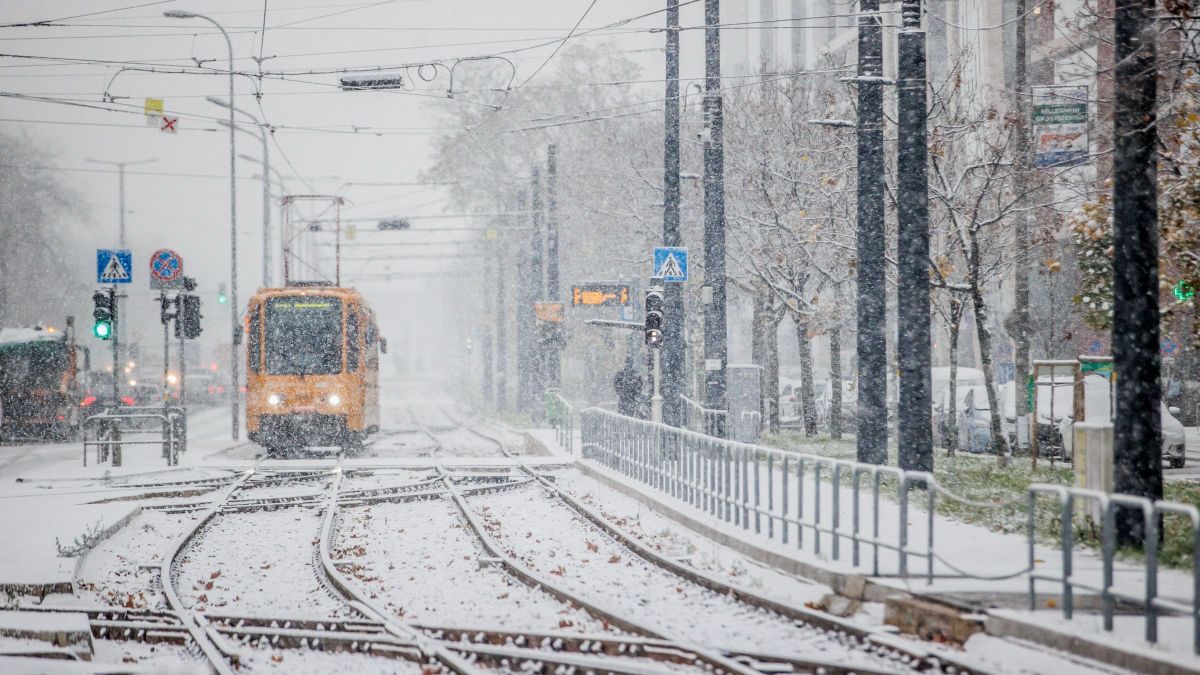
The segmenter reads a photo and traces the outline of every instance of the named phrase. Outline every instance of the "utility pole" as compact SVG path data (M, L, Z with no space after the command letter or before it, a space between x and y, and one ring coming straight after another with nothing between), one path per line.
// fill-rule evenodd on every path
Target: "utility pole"
M1015 411L1017 416L1018 446L1021 442L1023 428L1025 444L1029 443L1029 408L1028 393L1025 383L1030 374L1029 281L1029 211L1021 208L1014 222L1016 268L1014 276L1014 363ZM1015 138L1016 149L1014 185L1019 205L1028 202L1030 159L1029 101L1027 43L1026 0L1015 0L1016 8L1015 82L1013 100L1013 108L1016 115ZM998 459L1002 467L1007 461L1002 454Z
M670 247L683 245L680 230L680 115L679 80L679 0L667 0L666 25L666 62L664 112L664 179L663 245ZM661 353L661 387L663 398L663 422L673 426L680 426L685 372L684 305L682 284L668 283L664 290L664 331Z
M906 470L933 471L931 404L931 361L926 86L925 34L921 29L921 0L903 0L901 4L901 28L898 38L898 162L898 291L897 296L898 328L897 359L899 363L899 400L898 433L899 467Z
M534 354L533 345L535 325L533 310L533 304L536 300L534 281L530 275L523 274L519 277L517 291L517 407L520 412L531 413L531 398L534 379ZM533 245L531 242L523 255L526 268L533 264ZM520 191L517 198L523 209L528 202L524 191ZM537 239L531 234L532 239Z
M494 394L493 365L493 338L492 331L488 330L487 322L498 309L493 302L494 298L485 288L483 294L483 312L477 324L480 335L482 370L482 392L485 399L492 398ZM491 275L491 268L493 264L490 257L485 256L483 262L484 269L482 279L485 286Z
M547 150L547 236L546 250L547 260L545 301L561 302L559 272L559 237L556 188L557 174L557 146L551 143ZM548 323L546 327L556 329L547 333L548 339L544 342L545 358L544 388L557 388L561 386L561 355L562 341L561 324L551 326Z
M507 405L507 347L505 299L506 292L505 288L506 248L504 241L497 237L497 244L495 290L495 303L496 311L494 316L495 352L496 365L495 382L495 402L497 410L504 410Z
M1117 381L1114 423L1114 491L1158 500L1163 495L1161 452L1158 250L1156 88L1157 84L1155 0L1117 0L1115 12L1115 96L1113 209L1114 287L1112 338L1115 375ZM1157 535L1143 531L1142 512L1122 507L1117 514L1117 530L1120 540L1130 543Z
M119 225L118 248L126 249L126 227L125 170L126 166L134 166L155 163L158 159L150 159L120 162L87 158L86 161L97 164L116 166L118 173L118 191Z
M116 166L118 171L118 206L119 210L118 229L118 248L123 249L127 248L126 239L126 209L125 170L126 166L138 166L157 162L157 159L149 159L120 162L87 158L86 161L92 163L112 166ZM119 340L117 333L117 326L114 322L114 334L113 338L114 348L114 354L117 354L117 344ZM119 295L115 302L119 302Z
M887 460L887 386L885 242L884 206L885 181L883 148L882 63L882 29L879 11L880 0L861 0L858 34L857 205L857 358L858 381L857 461L884 465Z
M531 170L531 238L529 254L529 281L532 300L529 307L522 309L533 316L531 338L531 349L532 357L530 373L529 401L527 411L535 422L540 422L543 406L545 355L541 324L536 318L533 303L539 301L543 297L545 284L543 267L544 243L541 229L543 208L540 167L535 164Z
M724 411L727 407L726 387L727 323L726 311L724 175L723 134L723 106L721 93L720 32L719 0L705 0L705 87L704 108L706 128L703 153L704 217L705 311L704 315L705 407ZM724 438L726 431L719 417L714 434Z

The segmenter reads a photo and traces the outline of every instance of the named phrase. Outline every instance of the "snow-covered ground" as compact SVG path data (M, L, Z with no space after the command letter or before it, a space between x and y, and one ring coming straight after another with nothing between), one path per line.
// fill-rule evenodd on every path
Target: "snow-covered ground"
M517 461L537 470L641 546L723 583L795 608L818 607L830 588L771 568L684 527L574 467L570 457L525 455L521 435L480 417L424 383L404 388L385 406L383 428L358 458L319 451L289 460L266 460L256 445L229 439L228 410L202 410L191 415L189 451L173 469L153 450L125 452L125 467L82 463L78 444L8 446L0 463L0 502L9 506L0 520L0 583L9 590L17 625L0 644L0 672L96 672L108 666L138 672L204 672L212 662L226 668L236 657L242 672L421 672L421 661L463 657L483 669L520 670L532 656L593 665L607 659L630 672L706 671L729 655L767 655L783 661L854 664L889 672L904 668L893 656L865 649L858 638L806 624L727 593L717 592L650 562L531 479ZM1001 672L1082 672L1079 662L1026 644L972 640L966 653L938 646ZM91 667L37 658L55 649L35 628L48 616L83 617L106 636L88 643ZM869 602L844 626L881 637L882 605ZM670 653L694 653L697 660L664 662L635 646L647 636L671 640ZM443 481L449 479L464 496L459 504ZM1005 663L1003 644L1021 658ZM1047 668L1031 666L1041 654ZM194 628L215 621L224 628ZM909 642L915 654L929 647ZM76 613L46 614L48 607ZM328 559L321 559L328 531Z

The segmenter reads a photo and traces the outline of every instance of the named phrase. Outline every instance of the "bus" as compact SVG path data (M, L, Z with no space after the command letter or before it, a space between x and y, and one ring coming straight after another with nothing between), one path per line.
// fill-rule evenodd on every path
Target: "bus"
M0 440L26 439L66 441L77 436L82 409L96 400L81 398L84 387L80 381L86 377L90 363L88 351L75 343L73 332L69 325L66 331L49 326L0 329Z
M374 313L356 289L310 282L279 288L260 289L249 301L246 324L246 424L250 440L266 448L268 456L287 455L302 448L338 446L349 455L360 451L367 436L378 431L380 414L379 399L379 358L387 345L380 335Z

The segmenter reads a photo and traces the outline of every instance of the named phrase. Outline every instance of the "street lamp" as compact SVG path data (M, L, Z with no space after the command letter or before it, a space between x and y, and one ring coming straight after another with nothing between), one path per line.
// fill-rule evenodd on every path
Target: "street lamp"
M207 16L181 10L167 10L163 15L168 18L183 19L202 19L214 25L222 34L227 44L229 65L230 137L230 201L231 223L231 280L230 284L231 318L231 379L233 390L231 398L232 440L238 440L239 436L240 371L237 347L240 342L240 332L237 290L237 221L236 198L236 126L232 104L235 100L234 95L234 62L232 44L227 32L218 22Z
M125 218L126 214L125 201L125 166L131 166L142 165L156 162L158 159L150 159L128 162L121 162L88 158L87 162L114 166L118 167L119 210L119 248L125 249L126 245L126 225Z
M262 203L262 246L263 250L262 267L262 287L271 287L270 223L271 219L269 177L270 166L269 151L265 127L259 119L252 114L231 104L223 99L213 96L208 96L205 100L216 105L230 109L247 117L255 123L262 146L262 158L261 162L266 169L264 169Z

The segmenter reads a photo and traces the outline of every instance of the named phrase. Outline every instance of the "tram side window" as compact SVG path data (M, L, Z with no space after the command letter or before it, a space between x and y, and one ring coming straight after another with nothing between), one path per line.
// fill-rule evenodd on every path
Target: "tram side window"
M248 366L251 371L256 373L261 371L261 329L260 306L255 305L250 308L249 319L248 357Z
M336 298L326 297L280 297L269 300L266 307L265 326L265 352L267 373L281 375L302 375L335 374L342 371L342 302Z
M352 308L348 313L346 324L347 358L347 372L353 372L358 370L360 357L359 338L359 316Z

